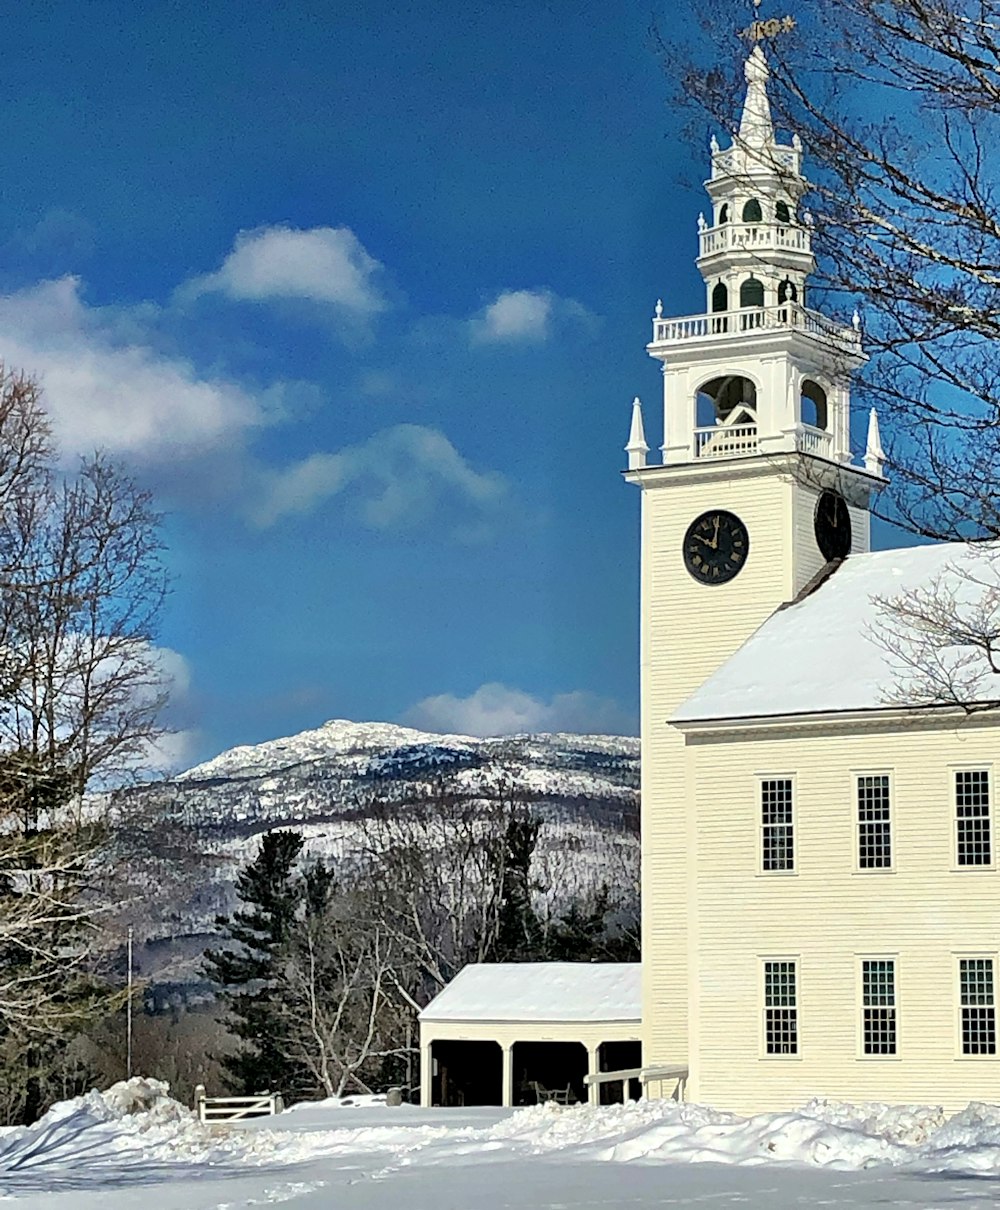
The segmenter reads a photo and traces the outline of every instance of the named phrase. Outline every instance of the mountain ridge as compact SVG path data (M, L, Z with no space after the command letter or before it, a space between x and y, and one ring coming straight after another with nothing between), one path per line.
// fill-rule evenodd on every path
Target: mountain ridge
M445 788L450 797L486 811L501 780L516 792L541 822L532 873L554 909L610 881L627 888L637 881L639 741L633 737L547 733L484 738L427 732L395 724L334 719L295 735L234 747L167 779L113 792L110 797L133 847L127 859L134 869L130 920L139 916L137 934L150 942L173 943L190 952L192 938L211 935L216 915L233 909L235 875L255 854L260 835L273 828L294 828L304 834L306 854L338 862L353 857L363 844L365 820L377 810L402 817L408 803L425 800Z

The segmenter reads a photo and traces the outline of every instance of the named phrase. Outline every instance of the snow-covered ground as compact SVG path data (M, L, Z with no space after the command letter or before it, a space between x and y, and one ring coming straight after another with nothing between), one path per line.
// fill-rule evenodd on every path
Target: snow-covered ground
M328 1102L296 1107L280 1117L238 1126L202 1126L155 1082L136 1080L58 1106L34 1127L0 1132L0 1197L34 1207L78 1210L228 1210L284 1201L304 1210L363 1207L367 1210L569 1210L618 1207L635 1210L657 1207L758 1206L773 1210L807 1207L994 1207L1000 1198L1000 1106L973 1105L949 1119L935 1108L838 1105L816 1101L794 1114L774 1114L745 1119L694 1105L651 1103L601 1108L541 1106L520 1111L392 1109L366 1098L349 1105Z

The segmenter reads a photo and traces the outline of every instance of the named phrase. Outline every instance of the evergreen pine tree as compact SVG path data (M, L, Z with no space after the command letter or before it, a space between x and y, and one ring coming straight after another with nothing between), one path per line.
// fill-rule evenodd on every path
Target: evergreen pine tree
M590 903L573 902L551 928L546 939L546 958L553 961L636 962L640 958L637 931L616 927L607 919L613 914L609 888L605 883L599 889Z
M220 988L219 995L228 1010L228 1026L242 1043L236 1052L221 1059L227 1082L235 1093L252 1094L264 1090L292 1092L300 1082L299 1075L285 1056L281 1005L275 1001L274 987L281 951L291 933L302 889L295 867L303 845L302 835L293 831L270 831L263 836L257 858L237 875L236 894L244 907L229 916L216 919L225 940L221 948L205 951L205 974Z
M531 901L532 886L530 876L531 861L539 834L540 820L526 811L511 813L504 835L504 888L498 916L497 940L491 959L495 961L532 961L543 957L542 929Z

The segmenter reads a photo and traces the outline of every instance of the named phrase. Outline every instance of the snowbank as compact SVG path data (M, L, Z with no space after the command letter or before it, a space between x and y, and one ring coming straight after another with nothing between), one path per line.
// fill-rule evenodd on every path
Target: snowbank
M771 1163L812 1165L852 1170L881 1166L900 1167L912 1172L966 1174L1000 1170L1000 1106L973 1103L949 1119L939 1107L872 1104L851 1105L815 1099L798 1112L764 1114L746 1118L698 1105L669 1102L644 1102L594 1109L582 1106L565 1109L549 1105L523 1109L487 1132L495 1140L503 1139L537 1153L570 1150L588 1158L617 1162L707 1162L753 1165Z
M598 1108L543 1105L512 1112L500 1110L457 1111L388 1108L369 1096L304 1104L263 1124L202 1125L193 1112L170 1098L166 1083L139 1078L56 1105L36 1125L0 1133L0 1193L17 1190L19 1180L71 1172L75 1181L86 1174L170 1172L209 1165L235 1171L249 1167L280 1166L358 1155L367 1165L378 1154L381 1172L412 1165L548 1156L615 1163L719 1163L735 1165L805 1165L845 1171L881 1167L917 1174L975 1175L1000 1172L1000 1106L973 1103L951 1118L933 1106L847 1105L815 1099L798 1112L765 1114L747 1118L695 1104L644 1102Z
M265 1163L273 1159L280 1145L271 1135L236 1132L201 1124L193 1112L170 1097L167 1083L138 1077L115 1085L104 1092L95 1092L55 1105L36 1124L7 1131L0 1137L0 1188L11 1183L9 1178L42 1168L72 1164L75 1169L127 1165L130 1161L144 1165L182 1162L186 1164Z
M744 1166L801 1165L847 1171L887 1166L916 1174L977 1174L1000 1171L1000 1106L973 1104L949 1119L938 1107L873 1104L850 1105L816 1099L797 1112L764 1114L747 1118L701 1105L659 1101L602 1107L541 1105L515 1111L483 1126L457 1122L448 1111L413 1111L410 1123L396 1111L353 1121L342 1105L331 1116L331 1128L316 1130L317 1119L311 1118L314 1134L298 1136L287 1154L298 1160L368 1151L395 1154L396 1162L438 1164L454 1157L506 1153L513 1156L548 1155L618 1163L718 1163ZM298 1129L289 1120L275 1119L274 1131Z

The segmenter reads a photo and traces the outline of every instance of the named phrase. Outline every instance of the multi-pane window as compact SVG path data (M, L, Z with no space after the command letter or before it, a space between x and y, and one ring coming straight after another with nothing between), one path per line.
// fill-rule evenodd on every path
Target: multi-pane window
M955 772L956 837L957 864L961 866L979 866L992 864L989 774L987 770L962 770Z
M794 1055L798 1053L798 1034L796 984L796 962L788 960L764 961L764 1013L765 1050L768 1055Z
M794 869L793 828L793 784L790 778L766 779L761 781L762 867L764 871L789 871Z
M988 958L959 959L962 1048L962 1053L966 1055L996 1055L996 1014L994 992L993 960Z
M862 961L862 1017L863 1049L864 1055L895 1055L897 1046L895 974L895 962L889 958Z
M861 869L883 869L892 867L892 857L890 807L890 783L888 775L862 775L857 778L858 844L858 864Z

